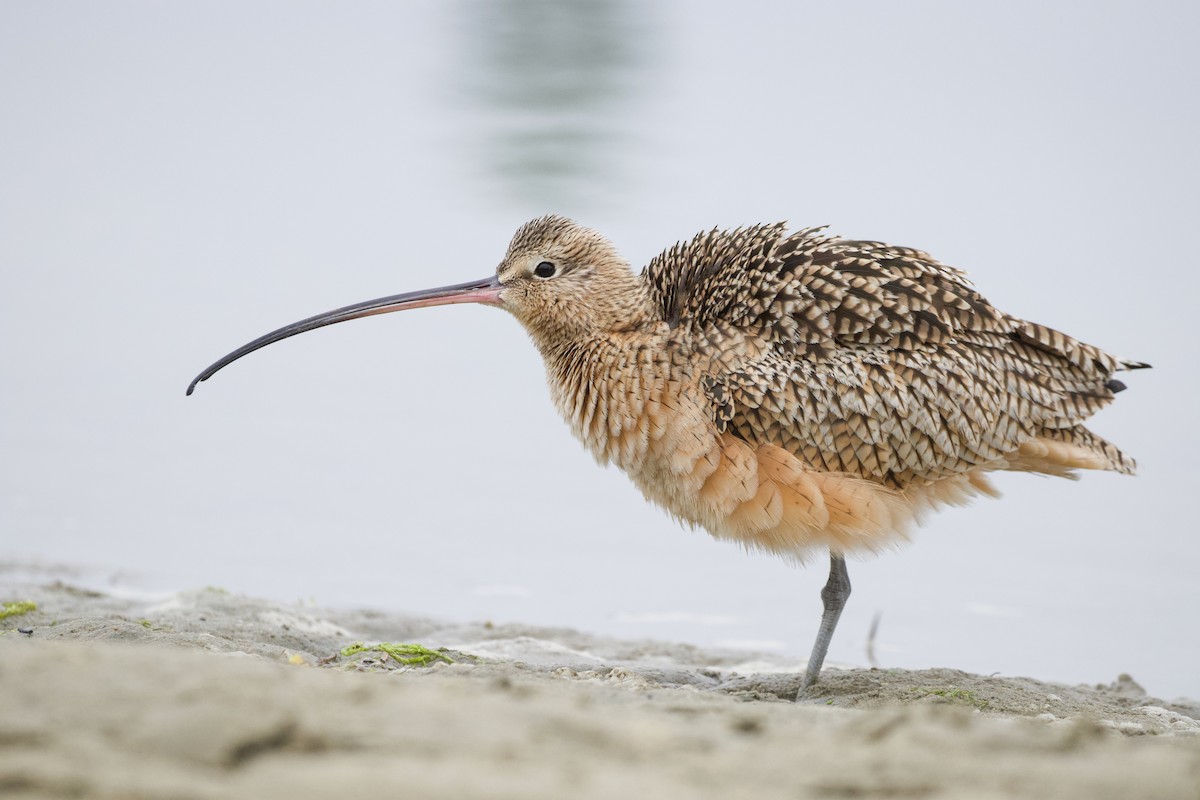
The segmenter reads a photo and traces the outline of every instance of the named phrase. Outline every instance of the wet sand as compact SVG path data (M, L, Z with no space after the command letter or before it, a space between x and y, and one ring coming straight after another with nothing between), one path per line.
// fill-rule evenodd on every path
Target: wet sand
M1200 702L1151 698L1127 675L1106 686L1064 686L1018 677L972 675L952 670L827 670L821 683L797 701L798 666L759 656L659 642L603 639L564 629L452 624L401 615L284 605L207 588L152 600L117 597L58 583L4 587L2 601L33 600L38 610L0 620L0 796L7 798L319 798L348 795L465 798L744 797L748 798L973 797L1200 798ZM421 645L387 652L370 647L381 642Z

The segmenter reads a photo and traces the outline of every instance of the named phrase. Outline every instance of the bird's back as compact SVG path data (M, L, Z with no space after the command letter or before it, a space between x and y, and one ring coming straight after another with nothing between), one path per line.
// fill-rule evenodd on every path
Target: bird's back
M674 330L700 344L745 355L716 359L701 380L718 428L752 445L772 444L796 456L807 469L857 477L912 494L928 490L948 477L987 490L981 473L993 469L1014 469L1068 475L1077 467L1132 472L1134 461L1080 425L1125 387L1111 377L1115 371L1140 367L1049 328L1002 313L985 300L960 271L941 264L922 251L874 242L842 239L811 229L788 235L783 223L702 234L655 257L643 275L656 313ZM755 342L755 347L730 347L729 341Z

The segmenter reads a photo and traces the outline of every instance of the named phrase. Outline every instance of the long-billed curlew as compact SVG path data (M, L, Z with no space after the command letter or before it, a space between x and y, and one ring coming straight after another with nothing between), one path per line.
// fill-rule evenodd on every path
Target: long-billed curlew
M832 567L822 595L824 612L803 683L815 682L850 588L844 554L877 549L900 540L924 510L994 492L985 474L992 470L1015 470L1071 477L1077 468L1134 472L1134 461L1080 424L1125 388L1112 374L1148 365L1121 359L1052 329L1004 314L989 304L959 272L914 249L829 236L819 228L788 234L784 223L704 233L661 254L638 276L603 236L560 216L546 216L519 228L494 276L464 284L380 298L315 316L262 336L216 362L193 380L186 393L229 363L275 341L329 324L381 313L451 303L480 303L508 309L523 324L544 358L553 400L575 434L601 463L616 463L651 500L679 519L703 527L714 536L798 561L815 548L829 551Z

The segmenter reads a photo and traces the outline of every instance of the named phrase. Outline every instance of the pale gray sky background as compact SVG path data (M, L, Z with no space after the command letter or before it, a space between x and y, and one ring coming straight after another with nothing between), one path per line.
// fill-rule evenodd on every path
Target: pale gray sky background
M1200 696L1200 532L1191 505L1198 481L1196 304L1198 12L1196 3L867 3L413 2L0 3L0 26L0 555L19 560L90 565L92 580L145 590L214 584L276 598L403 609L439 617L514 620L701 643L741 642L803 655L816 628L824 565L801 570L679 528L645 502L618 471L597 469L550 407L539 359L515 321L486 308L456 307L374 318L294 338L241 361L184 399L190 377L225 352L279 325L353 301L488 275L521 221L554 210L606 231L636 265L700 229L782 219L922 248L969 273L994 304L1129 357L1154 363L1093 426L1141 460L1139 478L1088 474L1078 483L1016 475L998 480L1007 497L933 517L910 547L850 566L855 589L829 657L858 665L871 616L883 611L878 655L885 666L939 666L1106 683L1125 670L1158 694Z

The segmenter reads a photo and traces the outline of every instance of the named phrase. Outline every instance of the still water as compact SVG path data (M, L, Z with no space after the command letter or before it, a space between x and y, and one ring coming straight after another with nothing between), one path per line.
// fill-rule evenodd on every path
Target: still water
M612 470L599 469L573 440L550 406L538 357L515 321L490 309L463 306L373 318L289 340L235 364L185 400L186 382L216 357L278 325L353 301L487 276L520 222L553 211L606 231L636 265L698 230L782 219L923 248L966 270L997 306L1154 365L1093 426L1141 460L1140 476L1086 475L1078 483L1016 475L998 479L1007 497L933 516L909 547L850 565L854 591L829 659L861 665L871 618L883 614L876 650L883 667L948 667L1104 683L1127 671L1156 694L1200 696L1200 536L1189 504L1197 483L1195 336L1186 333L1199 286L1188 242L1198 209L1195 8L1181 4L826 4L502 0L449 3L5 4L0 12L0 550L7 563L84 565L88 581L142 591L216 585L272 598L575 627L606 634L737 645L802 656L817 626L824 564L799 570L676 526Z

